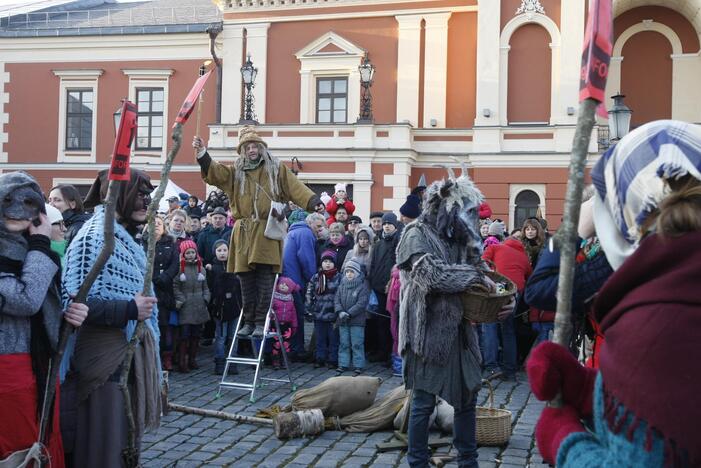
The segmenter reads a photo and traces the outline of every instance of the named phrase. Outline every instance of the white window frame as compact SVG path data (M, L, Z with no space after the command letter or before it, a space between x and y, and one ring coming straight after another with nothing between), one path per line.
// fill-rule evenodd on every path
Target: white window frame
M317 78L336 77L348 79L347 96L347 124L354 123L360 115L360 74L358 68L365 55L366 51L335 33L329 32L315 40L296 53L297 57L301 64L300 69L301 80L300 97L300 124L316 124L316 118ZM321 52L328 45L336 46L340 51L326 52Z
M516 197L522 192L528 190L535 192L538 196L540 200L539 207L541 215L544 219L547 219L546 214L546 184L509 184L509 232L517 228L514 224L515 220Z
M163 88L164 95L163 114L163 145L160 151L146 150L137 150L135 139L132 145L131 163L158 164L162 164L166 161L168 143L170 139L168 115L169 109L169 79L173 73L173 69L123 69L122 72L129 77L128 97L131 102L136 103L136 88Z
M59 108L58 125L57 162L78 163L96 163L96 145L98 110L98 85L99 77L103 74L103 70L99 69L75 69L73 70L53 70L54 75L60 78L59 89ZM91 150L76 150L66 149L67 107L67 97L68 91L74 89L91 89L93 94L92 133L91 146Z

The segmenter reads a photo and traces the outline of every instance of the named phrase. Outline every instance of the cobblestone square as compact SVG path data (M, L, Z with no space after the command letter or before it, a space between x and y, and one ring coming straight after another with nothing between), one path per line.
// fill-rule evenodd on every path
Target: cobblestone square
M380 453L375 444L389 441L394 437L391 431L369 434L328 431L319 436L285 441L277 440L271 426L245 424L170 411L163 419L159 430L145 434L142 447L142 463L148 467L173 466L183 467L198 466L251 466L272 467L285 466L346 467L372 466L377 467L408 467L405 452L396 451ZM169 378L170 389L169 401L184 405L254 416L257 410L276 404L288 405L293 394L288 383L268 382L256 392L256 402L250 403L248 392L225 388L217 398L219 377L213 374L212 348L204 348L199 359L201 369L187 374L171 372ZM519 373L517 382L493 381L495 406L512 411L513 432L509 445L502 447L479 447L480 467L545 467L535 446L533 435L535 423L543 405L530 392L524 373ZM312 364L292 364L292 375L298 389L309 388L337 375L335 371L324 368L314 369ZM366 370L365 374L382 378L378 397L402 384L401 378L393 377L390 370L382 365L372 364ZM251 382L253 378L253 367L240 366L241 374L235 376L237 381ZM263 377L280 378L285 376L285 370L276 371L268 366L260 370ZM487 405L488 392L486 386L479 394L478 405ZM452 468L458 465L453 462L445 465ZM448 448L441 448L440 453L446 453Z

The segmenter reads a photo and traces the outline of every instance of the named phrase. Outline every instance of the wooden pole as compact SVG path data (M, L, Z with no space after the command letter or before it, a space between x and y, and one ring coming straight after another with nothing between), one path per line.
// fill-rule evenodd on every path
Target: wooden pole
M577 229L582 201L582 193L584 186L584 176L587 153L595 120L595 113L599 102L590 98L583 101L580 110L573 146L572 156L569 168L569 175L562 223L557 235L556 240L561 253L554 335L553 341L568 348L572 332L571 303L576 251Z
M584 185L584 173L588 149L595 120L595 113L599 102L591 98L586 98L580 108L570 164L567 190L562 223L555 240L561 252L557 297L557 307L554 325L554 342L568 348L572 332L572 322L571 301L575 264L577 228L582 200L582 193ZM563 405L561 393L548 403L551 407L559 408Z
M203 409L181 405L173 403L168 403L168 408L172 410L188 414L198 415L208 417L214 417L225 420L229 420L244 423L257 424L269 426L273 426L273 419L268 419L248 416L220 411Z
M164 194L169 179L169 175L175 158L182 144L182 124L176 122L171 137L173 143L161 170L159 186L155 191L147 211L148 229L148 245L146 271L144 275L143 296L152 296L152 282L155 253L155 222L158 206ZM125 411L127 416L128 430L127 447L124 452L124 460L127 468L134 468L138 466L139 452L136 442L136 425L128 382L128 378L137 344L146 331L146 326L143 321L139 321L128 345L122 367L119 385L124 398Z

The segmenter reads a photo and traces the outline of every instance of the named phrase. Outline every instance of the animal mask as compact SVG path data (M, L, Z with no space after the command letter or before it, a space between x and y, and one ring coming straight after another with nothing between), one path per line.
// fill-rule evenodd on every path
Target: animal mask
M39 186L35 179L23 172L11 172L0 176L0 255L15 260L23 260L26 254L26 241L21 233L12 233L6 230L5 219L18 220L36 220L40 213L45 213L45 203L43 195Z

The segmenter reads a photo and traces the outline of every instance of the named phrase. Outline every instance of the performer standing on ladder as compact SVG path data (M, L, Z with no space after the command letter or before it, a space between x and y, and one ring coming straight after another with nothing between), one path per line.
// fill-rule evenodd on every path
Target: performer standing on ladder
M239 336L250 336L262 339L265 320L272 295L275 274L281 271L282 259L282 241L266 237L264 233L273 202L292 202L311 211L322 201L283 164L268 151L267 145L251 126L240 129L238 149L239 157L232 166L227 167L213 160L208 153L201 138L196 136L193 141L204 181L221 189L228 195L232 216L236 221L230 243L228 270L238 274L241 282L245 324L239 332Z

